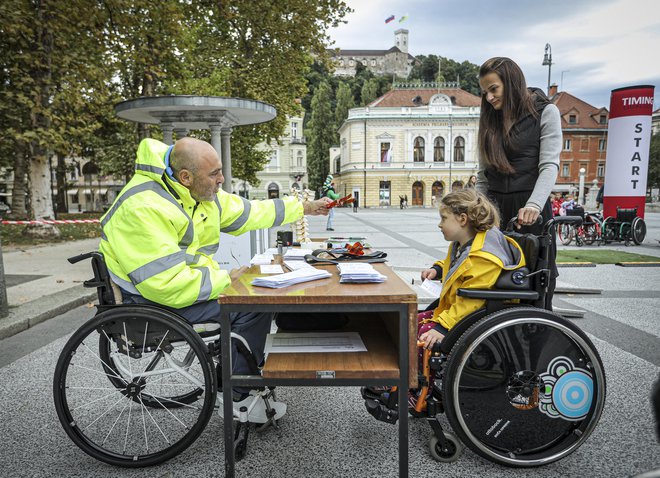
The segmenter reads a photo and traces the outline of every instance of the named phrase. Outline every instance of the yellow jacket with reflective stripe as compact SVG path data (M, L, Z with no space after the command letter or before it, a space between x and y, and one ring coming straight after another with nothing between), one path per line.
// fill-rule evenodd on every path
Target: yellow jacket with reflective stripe
M212 257L219 247L220 231L236 235L252 230L267 228L295 221L303 215L303 206L293 197L260 201L249 201L239 196L220 190L213 201L196 202L185 187L165 175L164 156L168 148L167 144L151 139L144 139L137 150L136 173L122 191L106 214L101 218L102 234L100 247L113 281L129 292L140 295L154 302L177 308L216 298L231 283L228 272L220 269L218 264Z
M433 317L422 322L438 322L449 331L458 322L471 313L476 311L485 306L485 300L457 296L458 288L489 289L494 286L502 270L516 269L525 265L524 254L516 241L506 236L497 227L486 231L477 233L467 253L462 254L451 268L451 259L454 248L458 247L458 243L454 242L450 245L446 258L433 264L441 267L443 284L438 306L434 311Z

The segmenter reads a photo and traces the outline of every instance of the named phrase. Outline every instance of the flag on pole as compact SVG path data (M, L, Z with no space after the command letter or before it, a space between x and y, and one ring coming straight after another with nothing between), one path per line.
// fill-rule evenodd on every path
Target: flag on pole
M387 18L386 18L385 22L386 24L394 20L396 16L392 15Z
M399 23L401 23L405 21L406 19L407 21L408 16L407 14L403 16L399 19Z

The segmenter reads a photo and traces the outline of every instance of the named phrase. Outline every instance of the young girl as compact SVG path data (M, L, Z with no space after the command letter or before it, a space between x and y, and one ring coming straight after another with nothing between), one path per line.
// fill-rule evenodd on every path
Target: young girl
M486 301L457 296L457 290L461 288L488 289L493 287L503 269L515 269L525 265L524 253L514 240L507 237L499 230L500 216L496 206L472 187L447 194L441 201L439 210L441 218L439 226L446 240L451 241L446 258L435 263L431 268L424 270L421 274L421 279L440 279L443 283L438 305L435 309L418 314L418 340L424 342L424 348L431 349L435 343L440 342L455 325L470 314L484 307ZM408 399L409 407L412 413L423 414L424 400L417 404L419 397L425 398L428 390L432 389L433 381L432 376L430 382L424 389L410 389ZM373 398L389 392L390 387L366 387L363 391L363 396ZM423 353L420 349L419 357L421 370Z
M481 308L485 305L485 300L460 297L456 294L459 288L489 289L493 287L503 269L514 269L524 266L524 256L521 249L515 241L503 235L498 228L500 217L498 210L484 195L471 188L467 188L447 195L441 200L440 207L441 222L439 226L446 240L451 241L446 258L435 263L431 268L424 270L421 274L422 279L441 279L443 284L438 307L431 311L420 313L418 317L418 338L425 343L425 348L430 348L442 339L455 324L471 313Z

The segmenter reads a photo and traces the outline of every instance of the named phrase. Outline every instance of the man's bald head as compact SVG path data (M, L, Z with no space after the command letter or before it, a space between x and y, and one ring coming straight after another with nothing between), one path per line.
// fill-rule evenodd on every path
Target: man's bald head
M176 142L170 156L170 165L178 182L189 190L192 197L198 201L213 201L224 180L222 173L222 165L217 153L209 143L193 138L185 137Z
M195 138L185 137L176 142L170 156L170 165L175 172L179 172L183 169L186 169L194 174L199 170L200 165L206 157L218 157L215 149L207 142Z

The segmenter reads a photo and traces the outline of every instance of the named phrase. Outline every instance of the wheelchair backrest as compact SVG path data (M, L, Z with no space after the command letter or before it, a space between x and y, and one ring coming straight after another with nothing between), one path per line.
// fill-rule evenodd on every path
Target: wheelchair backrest
M581 206L574 206L573 208L569 209L566 210L566 215L569 216L578 216L584 218L585 214L585 209Z
M537 271L536 270L540 249L540 245L538 237L536 235L528 233L524 234L513 231L506 231L505 235L515 240L522 250L525 258L526 266L531 272Z
M95 251L69 258L68 261L73 264L86 259L91 259L94 278L83 282L84 287L89 288L96 288L100 306L117 304L116 296L113 290L113 284L102 254L99 252Z
M617 207L617 214L616 218L618 222L626 222L631 223L637 216L637 208L621 208Z

